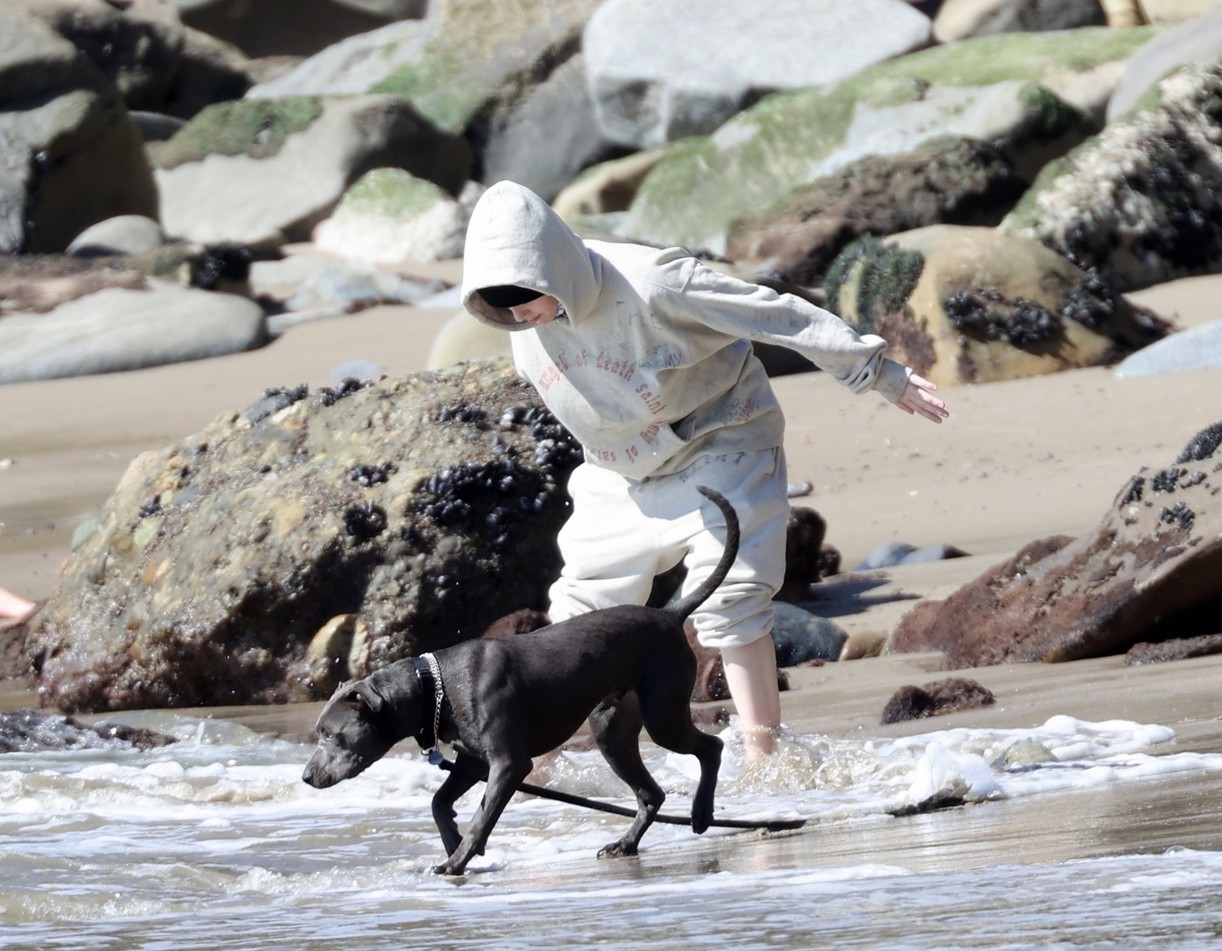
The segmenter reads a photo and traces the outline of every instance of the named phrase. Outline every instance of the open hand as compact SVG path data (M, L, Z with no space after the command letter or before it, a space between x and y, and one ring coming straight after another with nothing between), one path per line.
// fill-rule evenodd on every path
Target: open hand
M909 414L919 415L935 423L940 423L950 415L944 402L933 394L938 388L936 384L918 375L913 373L903 394L895 405Z

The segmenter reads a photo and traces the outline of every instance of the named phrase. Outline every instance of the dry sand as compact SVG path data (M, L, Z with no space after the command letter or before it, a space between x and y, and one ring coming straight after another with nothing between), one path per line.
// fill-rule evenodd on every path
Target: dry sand
M1222 418L1222 368L1122 380L1106 369L1090 369L1027 380L945 390L953 417L941 427L907 416L872 395L856 398L819 374L784 377L775 382L789 421L787 444L791 481L810 481L814 491L794 503L816 508L828 521L828 542L840 549L847 570L882 542L949 543L970 552L972 557L831 579L819 587L819 609L856 636L883 635L921 597L943 597L1028 542L1051 533L1079 534L1097 523L1131 474L1143 465L1164 467L1198 430ZM268 386L333 383L331 369L348 360L373 360L393 375L424 369L431 341L452 310L383 306L360 314L300 324L261 351L134 372L0 387L0 584L37 600L51 595L74 529L104 501L135 454L191 435L221 412L247 406ZM992 668L971 672L1000 696L997 707L938 720L937 726L974 723L1002 726L1035 725L1060 712L1095 720L1119 717L1173 725L1193 748L1221 750L1222 691L1215 689L1222 662L1205 659L1135 670L1105 659L1071 664ZM930 729L932 722L881 728L877 716L895 687L935 679L939 658L921 655L854 661L798 671L784 700L785 720L800 729L834 734L891 733ZM1215 319L1222 278L1179 281L1132 296L1184 328ZM263 728L293 732L313 717L312 704L300 709L232 712ZM0 701L11 706L29 698L10 689ZM456 280L457 264L441 271Z

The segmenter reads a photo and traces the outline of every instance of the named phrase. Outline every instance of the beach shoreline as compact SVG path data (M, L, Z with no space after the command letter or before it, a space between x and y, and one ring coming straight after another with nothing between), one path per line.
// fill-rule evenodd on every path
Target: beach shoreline
M822 374L793 374L773 381L789 423L786 444L791 481L810 481L813 491L792 504L812 507L827 520L827 541L842 553L842 572L815 586L813 607L855 636L884 637L920 599L945 597L1030 541L1055 533L1077 535L1097 524L1131 475L1143 466L1165 467L1196 432L1217 420L1210 408L1222 405L1222 369L1123 379L1106 367L1022 380L943 390L953 417L940 427L906 416L872 394L856 398ZM105 500L136 454L186 438L220 413L241 409L272 385L333 385L332 370L350 360L375 360L390 376L424 370L432 342L454 310L395 306L297 325L261 351L104 376L6 385L0 391L6 410L0 422L0 584L37 601L51 597L73 533ZM1093 718L1125 717L1128 710L1177 728L1214 751L1219 740L1205 722L1222 715L1199 671L1213 671L1212 659L1178 662L1157 673L1122 667L1119 657L1026 670L995 668L960 673L1042 697L1040 710ZM791 672L796 689L784 695L785 716L801 731L862 730L900 684L937 679L936 657L861 659ZM1130 295L1184 329L1212 319L1221 278L1195 278ZM869 572L853 572L857 560L888 541L955 545L970 557ZM310 717L304 709L248 715L274 732L293 732L276 724ZM937 722L992 722L1018 701ZM0 694L9 707L30 695L11 683ZM1099 678L1101 698L1084 697L1093 676ZM433 272L459 276L455 264Z

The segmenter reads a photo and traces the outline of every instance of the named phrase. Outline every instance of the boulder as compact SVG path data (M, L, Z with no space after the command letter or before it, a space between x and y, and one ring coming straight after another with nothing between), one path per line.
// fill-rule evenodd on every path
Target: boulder
M129 109L188 117L213 102L240 97L251 84L246 58L239 51L182 24L173 5L162 0L129 0L120 5L99 0L8 0L8 6L44 23L75 46L116 88Z
M1061 661L1123 653L1141 641L1152 643L1219 633L1222 600L1216 580L1222 570L1222 452L1222 422L1201 430L1166 468L1143 467L1128 481L1094 530L1076 539L1061 535L1038 540L943 600L921 602L902 618L891 638L890 651L942 651L948 669L1012 662Z
M906 542L892 541L879 545L855 566L854 571L869 571L903 565L921 564L969 556L968 553L954 545L939 543L918 547Z
M559 65L508 102L494 106L482 135L484 139L481 180L488 183L509 179L523 184L550 201L583 169L623 152L602 131L595 118L588 89L584 56L578 53Z
M1188 329L1170 335L1140 350L1121 361L1116 368L1116 375L1120 377L1133 377L1214 367L1222 365L1222 321L1216 321Z
M146 750L166 746L177 742L174 737L140 728L105 722L89 725L69 716L47 714L32 709L0 710L0 753L40 753L48 751L79 750L108 750L133 749Z
M822 285L828 267L843 248L862 235L884 236L939 223L985 226L997 225L1011 209L1027 186L1001 151L986 141L945 136L922 143L911 152L897 155L867 156L837 173L794 189L769 209L732 221L728 234L727 256L743 266L773 273L801 285Z
M1180 67L1194 63L1208 64L1222 62L1222 5L1207 15L1166 29L1139 50L1126 65L1123 75L1107 105L1107 118L1109 122L1119 118L1129 112L1150 89L1169 73Z
M598 125L610 139L630 148L651 148L682 137L709 133L766 91L808 87L844 79L868 66L929 44L930 20L901 0L858 0L850 5L830 0L775 0L765 11L733 0L606 0L591 19L582 39Z
M0 7L0 254L63 250L74 237L91 224L123 213L157 217L157 191L138 131L114 85L68 41L45 24L13 7Z
M246 94L247 98L274 99L289 97L368 94L397 69L411 63L420 57L430 34L422 20L407 19L390 23L371 30L342 38L335 37L323 48L281 73L253 85Z
M184 22L195 29L230 43L252 57L311 55L345 37L375 29L395 20L423 17L429 0L249 0L174 0Z
M90 257L153 252L164 244L165 238L159 223L151 218L139 215L121 215L98 223L87 228L67 245L67 253L81 257Z
M226 413L190 438L137 457L105 506L96 529L68 557L56 592L30 622L24 646L42 703L68 711L279 702L324 698L335 681L365 675L386 663L480 635L493 620L521 607L544 607L547 588L560 571L555 535L569 507L564 485L580 451L505 362L488 362L445 373L421 373L371 384L349 380L334 389L274 388L242 412Z
M47 310L7 310L0 318L0 383L22 382L137 369L243 351L261 346L268 340L265 316L259 305L243 297L206 291L144 276L132 270L118 275L108 287L103 284Z
M632 203L640 184L666 152L665 148L635 152L624 157L601 162L581 172L557 194L552 202L553 209L567 222L575 226L581 220L626 211Z
M889 355L942 386L1024 378L1079 367L1111 364L1166 335L1169 325L1115 293L1095 275L1081 269L1039 243L995 229L938 225L880 239L861 238L835 260L827 278L828 307L862 332L878 333L889 341Z
M1197 657L1216 655L1222 652L1222 633L1217 633L1188 638L1175 638L1153 644L1144 642L1136 644L1125 653L1125 666L1139 666L1156 663L1163 663Z
M462 362L511 357L511 349L508 332L475 319L465 308L456 312L443 324L433 341L426 362L427 369L441 370Z
M184 29L172 5L156 0L131 0L120 7L102 0L7 0L6 5L42 21L74 45L116 87L129 109L156 109L166 100L173 76L178 67Z
M307 97L221 103L204 110L168 141L149 145L161 198L161 222L169 235L203 243L227 241L249 244L276 244L286 240L307 240L314 226L332 211L346 189L365 173L380 166L401 168L455 195L469 176L470 160L468 145L459 137L440 132L401 99L387 94L326 99Z
M949 678L920 686L908 685L899 688L885 706L880 722L884 725L935 716L992 705L997 701L992 692L976 681L964 678Z
M1222 138L1217 134L1222 115L1222 65L1184 67L1162 81L1129 113L1043 171L1001 227L1038 240L1085 267L1093 268L1118 291L1132 290L1186 276L1214 273L1222 269Z
M1162 25L1181 23L1201 16L1220 5L1219 0L1136 0L1145 22Z
M1107 20L1099 0L1059 0L1055 3L1048 3L1043 0L943 0L933 22L933 34L938 43L951 43L971 37L1005 32L1067 30L1081 27L1106 25Z
M461 257L469 210L438 186L397 168L379 168L366 173L346 191L331 216L320 223L314 231L313 242L321 251L378 263L407 261L426 262Z
M429 5L424 42L405 63L392 70L373 90L406 97L419 112L440 128L454 133L475 125L474 136L481 141L487 132L479 117L489 114L493 105L505 105L546 78L580 49L581 30L603 0L550 0L545 5L532 0L434 0ZM568 122L567 118L556 116L557 122Z
M783 601L773 601L774 621L772 635L778 667L794 666L837 661L848 638L847 632L837 624L800 606Z
M1152 33L1145 29L1086 28L1058 33L1020 33L983 37L913 53L866 69L847 80L805 90L775 93L730 119L713 134L679 143L646 175L619 230L623 234L649 243L678 245L724 253L730 223L779 201L794 188L836 173L868 155L900 155L937 136L954 135L986 141L1001 151L1020 178L1032 180L1042 166L1095 132L1119 73L1099 88L1109 66L1125 61Z

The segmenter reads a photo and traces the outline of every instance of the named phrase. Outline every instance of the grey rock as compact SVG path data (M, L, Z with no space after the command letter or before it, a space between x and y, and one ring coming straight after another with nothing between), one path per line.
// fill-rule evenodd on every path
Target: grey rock
M139 215L122 215L103 221L89 227L70 242L66 252L79 257L91 257L121 254L139 254L153 251L162 245L165 239L160 224L154 219Z
M917 547L905 542L891 541L877 547L855 566L855 571L865 571L911 564L927 563L954 558L964 557L967 553L953 545L942 543Z
M578 53L561 64L536 85L529 87L507 104L497 109L488 124L482 160L482 180L489 183L506 179L521 183L550 201L584 168L606 159L615 152L616 146L602 131L595 119L593 105L588 92L584 56Z
M123 213L157 217L157 194L141 138L121 98L109 80L70 43L44 24L13 7L0 7L0 254L63 250L74 237L91 224Z
M456 195L468 177L470 152L462 138L439 132L398 96L372 95L321 99L251 100L206 108L168 142L150 144L161 196L161 221L168 235L204 243L228 241L254 245L308 239L314 226L329 214L348 187L366 172L381 166L401 168Z
M461 257L470 210L439 187L398 168L377 168L365 174L346 190L332 214L315 228L313 238L315 246L322 251L375 263L389 263L406 261L427 262Z
M248 0L175 0L183 21L190 26L234 45L250 56L257 57L289 55L306 56L314 54L345 37L370 31L397 20L424 17L429 0L261 0L253 3Z
M1169 73L1180 67L1194 63L1203 64L1216 64L1222 61L1222 7L1203 16L1167 28L1135 54L1128 63L1118 86L1111 97L1107 109L1107 118L1109 122L1120 118L1133 109L1144 95Z
M0 383L21 382L136 369L248 350L263 345L267 338L264 313L256 303L239 296L210 292L157 280L126 287L107 287L64 303L48 312L8 312L0 320Z
M402 23L355 38L300 65L282 78L256 88L255 96L390 93L408 100L419 113L441 129L455 133L470 130L473 141L485 141L487 118L496 108L516 102L579 50L581 29L602 0L550 0L546 5L530 0L433 0L423 24Z
M1079 75L1122 55L1116 43L1078 41L1072 47L1058 35L1004 34L918 52L867 69L838 83L770 96L733 117L711 135L679 143L653 167L639 187L620 230L626 236L655 244L674 244L724 255L730 223L783 199L791 190L837 173L869 155L896 155L911 152L929 139L948 134L982 140L998 149L1021 179L1031 180L1043 165L1085 139L1097 128L1091 117L1028 76L1045 81L1047 72L1072 73L1065 63L1080 63ZM1065 34L1075 39L1086 30Z
M799 606L781 601L773 601L774 623L772 634L778 666L794 666L815 661L837 661L848 638L847 632L838 625Z
M971 37L1005 32L1065 30L1088 26L1102 26L1107 22L1099 0L1060 0L1050 3L1045 0L944 0L933 20L933 36L940 43L950 43Z
M423 23L417 20L403 20L335 41L282 74L254 85L245 95L249 98L275 99L290 96L341 95L367 94L401 67L411 63L421 56L429 34Z
M1206 368L1222 365L1222 320L1174 333L1140 350L1126 358L1117 365L1115 372L1118 377L1133 377Z
M840 80L868 66L928 44L930 31L929 19L901 0L858 0L850 5L830 0L776 0L765 11L731 0L607 0L591 19L582 38L598 124L611 140L633 148L649 148L686 136L709 133L765 91L807 87Z
M67 558L57 591L30 623L24 649L43 705L74 711L276 702L324 698L334 680L365 675L386 663L479 635L493 620L522 607L541 607L560 566L554 535L568 513L564 483L580 452L507 363L471 364L448 373L422 373L369 385L355 381L310 392L305 386L272 388L244 411L224 414L199 433L136 458L102 511L99 527ZM352 615L324 632L336 617Z
M120 724L103 722L93 725L88 725L72 717L45 713L30 709L0 711L0 753L39 753L49 751L89 749L93 750L148 749L173 744L175 738L152 731Z

